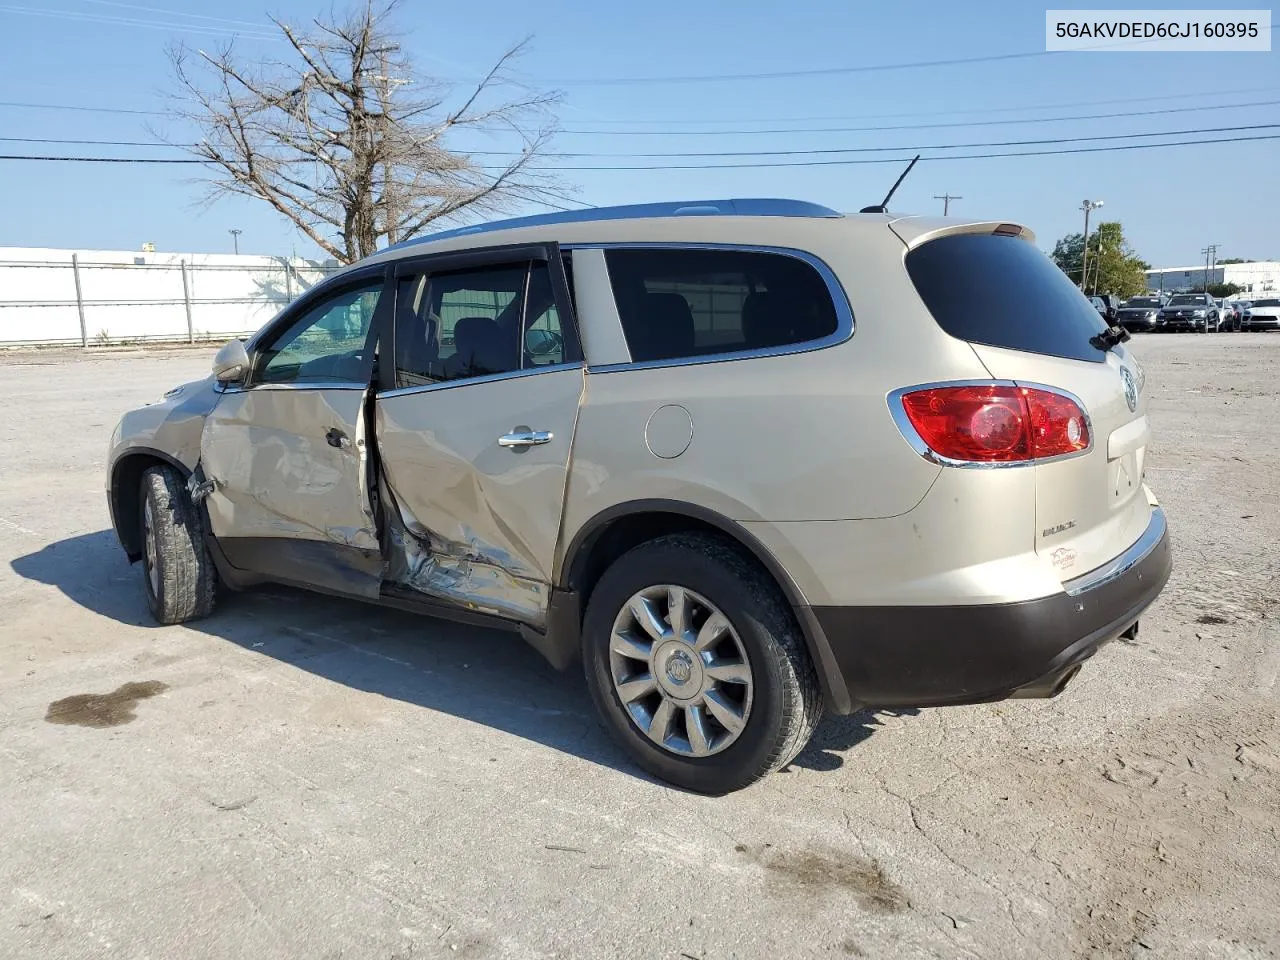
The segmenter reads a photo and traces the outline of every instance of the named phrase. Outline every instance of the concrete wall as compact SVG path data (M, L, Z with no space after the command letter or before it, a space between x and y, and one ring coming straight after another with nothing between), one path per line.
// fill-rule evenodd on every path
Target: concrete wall
M255 331L272 318L285 304L337 268L301 258L233 255L0 247L0 344L81 343L82 331L89 344L147 340L226 339Z

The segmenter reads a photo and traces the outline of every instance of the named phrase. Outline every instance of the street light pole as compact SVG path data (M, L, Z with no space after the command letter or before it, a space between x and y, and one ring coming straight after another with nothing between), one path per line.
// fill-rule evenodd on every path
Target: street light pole
M1091 211L1100 208L1104 205L1104 201L1093 201L1085 199L1081 207L1084 213L1084 240L1082 250L1082 265L1080 286L1081 292L1085 291L1087 279L1087 269L1089 234L1089 220Z
M237 228L233 228L228 231L233 236L233 245L234 253L238 256L238 238L243 231Z

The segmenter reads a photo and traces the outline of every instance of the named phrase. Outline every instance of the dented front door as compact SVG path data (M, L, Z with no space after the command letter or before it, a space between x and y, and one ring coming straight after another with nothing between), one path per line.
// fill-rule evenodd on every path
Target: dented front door
M360 596L377 596L382 564L369 484L369 449L365 413L376 341L374 319L383 284L380 276L342 288L301 311L253 346L253 370L246 384L226 390L206 420L202 435L200 468L211 488L206 500L211 528L225 557L236 568L276 579Z

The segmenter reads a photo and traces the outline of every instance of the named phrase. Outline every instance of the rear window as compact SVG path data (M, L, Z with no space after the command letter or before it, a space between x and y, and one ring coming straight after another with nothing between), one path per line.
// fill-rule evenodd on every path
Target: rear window
M940 327L950 335L970 342L1083 361L1103 362L1105 354L1089 342L1092 337L1106 330L1106 323L1065 274L1032 244L1014 237L986 234L949 235L923 244L906 254L906 267L918 293Z
M662 248L622 249L606 250L608 270L623 329L632 358L636 361L674 359L799 344L827 337L837 330L836 310L825 282L814 268L802 260L787 255L751 251Z

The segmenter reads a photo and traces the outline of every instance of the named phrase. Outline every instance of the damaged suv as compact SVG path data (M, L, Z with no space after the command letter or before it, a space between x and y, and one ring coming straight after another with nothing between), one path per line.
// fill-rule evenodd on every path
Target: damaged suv
M112 439L106 486L115 530L130 560L141 560L150 611L165 624L211 614L219 589L276 582L517 631L560 669L582 660L591 693L610 731L644 769L686 787L715 794L740 788L792 761L824 713L1055 696L1102 644L1128 633L1165 584L1171 564L1164 514L1142 480L1149 434L1143 372L1123 341L1017 224L842 214L813 204L778 200L734 200L585 210L468 227L397 245L315 286L252 338L220 349L210 377L124 416Z

